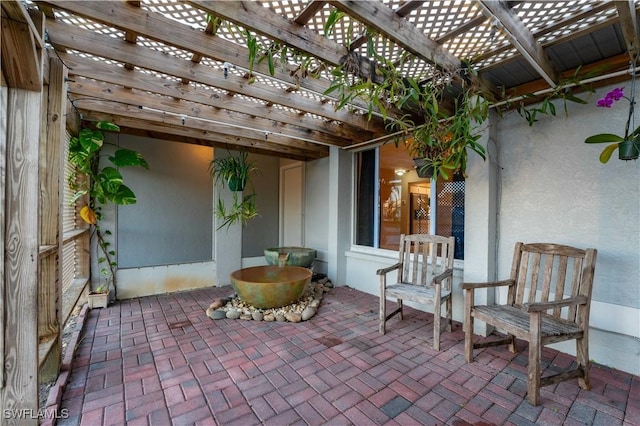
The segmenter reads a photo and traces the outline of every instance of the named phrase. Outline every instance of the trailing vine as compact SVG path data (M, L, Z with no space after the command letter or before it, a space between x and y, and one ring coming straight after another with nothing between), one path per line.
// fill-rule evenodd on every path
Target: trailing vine
M88 197L88 201L80 210L80 217L92 227L91 235L96 237L98 247L102 253L98 258L98 263L102 280L93 291L99 293L108 292L112 283L116 292L115 274L117 265L115 259L116 253L111 244L105 237L112 234L110 230L103 230L101 223L104 217L101 206L111 203L119 205L135 204L137 200L134 193L123 181L123 177L118 168L133 166L138 166L148 169L149 165L143 157L137 152L132 150L119 148L112 155L107 157L108 162L101 159L105 139L103 131L120 131L119 127L113 123L102 121L95 123L95 129L86 127L81 129L78 135L70 138L68 159L75 167L75 172L68 177L70 187L74 193L71 201L72 205L84 197Z

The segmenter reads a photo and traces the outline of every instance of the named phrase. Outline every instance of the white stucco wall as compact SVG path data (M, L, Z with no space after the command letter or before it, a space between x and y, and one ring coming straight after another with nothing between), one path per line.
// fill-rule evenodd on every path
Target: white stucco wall
M624 162L614 158L606 166L599 162L598 157L604 145L589 145L582 143L587 136L598 133L622 133L626 117L626 104L606 110L595 107L595 101L615 86L600 90L591 96L589 105L568 104L569 115L565 116L561 105L557 106L559 116L543 117L532 127L515 112L501 117L493 116L486 134L490 157L488 162L478 161L472 154L468 172L466 203L465 261L457 265L455 276L453 320L462 321L463 298L458 285L462 280L505 278L509 276L515 242L555 242L584 248L595 247L598 251L591 315L590 358L598 363L640 375L640 220L640 161ZM395 253L378 250L363 250L355 247L345 253L347 261L346 284L371 294L379 295L378 280L375 271L396 261ZM553 346L564 352L575 354L575 343L571 341Z
M597 159L604 145L588 145L583 142L586 137L598 133L623 133L629 105L621 102L608 109L596 108L595 102L615 86L597 90L587 105L569 104L569 114L565 117L559 104L557 117L540 117L540 121L531 127L514 112L497 123L498 158L500 169L498 215L498 275L505 278L509 273L514 242L555 242L582 247L595 247L598 251L590 323L593 328L590 338L590 357L597 362L640 375L640 221L640 161L623 162L614 157L604 166ZM574 345L564 344L561 350L574 353Z

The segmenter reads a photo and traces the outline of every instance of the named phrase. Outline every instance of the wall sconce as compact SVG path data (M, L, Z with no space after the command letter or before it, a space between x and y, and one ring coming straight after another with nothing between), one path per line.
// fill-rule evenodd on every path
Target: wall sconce
M395 173L398 176L402 176L404 175L406 171L401 169L397 169L396 168Z

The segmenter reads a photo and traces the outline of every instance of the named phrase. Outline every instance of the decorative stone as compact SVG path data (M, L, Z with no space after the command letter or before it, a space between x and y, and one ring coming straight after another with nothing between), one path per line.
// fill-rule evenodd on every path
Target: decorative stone
M304 309L301 314L301 320L304 321L308 320L316 314L316 308L312 307L308 307Z
M216 320L226 318L226 311L219 309L215 309L217 310L211 310L208 314L208 315L211 319Z
M225 305L227 301L219 298L217 299L216 299L211 303L209 307L213 309L217 309Z
M318 279L322 280L325 275L319 274L313 274L314 281L308 286L307 290L296 302L289 305L277 308L263 309L253 306L240 298L236 293L228 297L215 299L206 310L206 315L213 319L219 319L223 318L273 322L274 321L287 322L297 322L309 320L316 314L325 292L329 292L330 288L326 285L331 283L327 279L324 285L319 283ZM223 304L217 308L213 306L218 306L221 302Z
M226 317L229 319L236 319L240 318L241 313L237 310L236 309L232 309L228 311L227 310Z
M286 320L290 322L296 323L301 321L302 319L302 315L296 312L288 312L288 313L284 315Z

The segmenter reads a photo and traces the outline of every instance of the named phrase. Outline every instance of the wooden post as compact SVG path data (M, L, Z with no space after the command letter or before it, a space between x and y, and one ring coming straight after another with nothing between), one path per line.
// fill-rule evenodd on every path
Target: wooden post
M0 389L4 388L4 333L5 327L4 320L5 316L4 312L5 298L4 261L1 260L5 258L5 207L6 167L7 156L6 156L7 124L7 114L0 114ZM0 87L0 111L7 111L7 103L8 89L4 79L4 75L0 72L0 77L2 80Z
M0 406L3 416L9 411L16 414L2 420L8 424L38 424L38 419L19 417L38 410L38 368L37 292L38 272L38 173L39 135L41 111L41 93L19 89L9 88L7 107L6 158L5 202L4 271L4 364L4 386L0 391Z
M63 161L65 125L64 114L66 106L66 70L59 58L51 57L49 71L48 102L42 102L47 105L46 125L43 125L40 149L40 247L52 247L48 254L40 259L40 270L38 314L39 343L47 342L48 351L41 360L40 377L41 381L46 382L57 378L62 357L61 335L62 331L62 235L62 209Z

